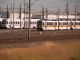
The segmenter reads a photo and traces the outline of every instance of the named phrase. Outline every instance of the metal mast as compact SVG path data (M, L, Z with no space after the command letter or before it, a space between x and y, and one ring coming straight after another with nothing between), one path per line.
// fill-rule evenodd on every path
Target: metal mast
M8 4L7 7L7 18L9 18L9 13Z
M44 9L42 5L42 19L44 19Z
M13 2L13 32L14 30L14 0Z
M20 5L20 10L19 14L20 24L20 30L21 28L21 2Z
M31 0L29 0L29 17L28 26L29 24L28 29L28 40L30 40L30 33L31 21Z
M24 30L25 28L25 0L24 1Z
M46 20L48 20L48 9L46 7Z
M76 28L76 14L77 16L76 12L77 14L76 7L76 2L75 5L75 30Z
M69 13L68 4L68 0L67 0L66 9L67 7L66 11L67 15L67 30L68 28L68 17Z
M48 20L48 9L46 7L46 17L45 26L45 30L47 30L47 25L46 21ZM44 16L44 10L43 12L43 18Z
M59 29L59 24L60 26L59 19L60 9L58 7L58 31Z

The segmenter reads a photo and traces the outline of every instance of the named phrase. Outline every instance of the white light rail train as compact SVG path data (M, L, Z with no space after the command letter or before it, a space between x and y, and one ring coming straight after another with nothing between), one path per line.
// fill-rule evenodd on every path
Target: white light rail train
M53 20L31 19L31 21L30 24L32 24L30 25L30 28L32 28L32 29L34 28L38 30L58 30L59 29L59 30L64 30L64 29L80 29L80 18L78 18L76 20L75 19L69 18L69 19L62 18L58 20L58 19L53 19ZM28 26L29 19L25 19L25 21L24 21L24 19L16 19L15 17L13 21L13 18L8 18L8 19L5 19L5 18L0 18L0 29L11 29L11 28L20 29L20 28L28 28L29 26ZM26 22L24 23L24 22Z
M5 19L5 18L0 18L0 27L1 29L11 29L11 28L19 29L19 28L28 28L28 22L29 22L29 19L25 19L25 21L24 21L24 19L17 19L16 18L13 20L13 18L8 18L8 19ZM39 21L40 19L31 19L31 23L30 24L31 24L31 28L37 28L37 21ZM25 22L25 23L24 22Z
M37 21L37 30L60 30L69 29L67 30L71 29L70 30L76 29L80 29L80 19L79 18L75 20L76 19L62 19L64 18L57 20L59 19L57 19L49 21L51 20L47 21L49 20L41 20Z

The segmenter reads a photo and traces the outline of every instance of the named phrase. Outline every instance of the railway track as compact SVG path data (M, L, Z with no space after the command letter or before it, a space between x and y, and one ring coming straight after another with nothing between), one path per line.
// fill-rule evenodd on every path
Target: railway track
M21 29L15 29L14 32L12 30L8 29L2 29L4 30L0 30L0 44L11 43L19 43L28 42L32 42L45 41L49 41L47 40L52 41L56 40L54 41L59 40L65 40L66 39L67 40L72 39L76 39L74 40L79 39L80 41L80 30L62 30L48 31L42 31L42 34L40 34L40 31L32 30L31 33L31 37L29 41L27 38L27 33L26 35L27 31L26 33L24 29L19 30Z

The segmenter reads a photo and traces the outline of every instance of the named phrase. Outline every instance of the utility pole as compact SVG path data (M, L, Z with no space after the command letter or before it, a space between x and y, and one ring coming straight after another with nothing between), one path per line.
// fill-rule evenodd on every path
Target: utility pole
M21 28L21 2L20 5L20 9L19 13L20 25L20 30Z
M11 4L10 8L10 12L12 15L13 8L12 4L13 5L11 2L10 6ZM12 29L12 23L10 23L10 27L11 25L10 29ZM11 22L13 22L13 18L11 16Z
M25 28L25 0L24 1L24 30Z
M76 8L77 10L76 6L76 2L75 4L75 30L76 28L76 18L77 14L76 13L77 13Z
M48 9L46 7L46 20L48 20Z
M11 3L10 10L12 14L12 10L13 8Z
M58 31L59 29L59 24L60 26L59 19L60 9L58 7Z
M29 16L28 27L28 40L30 40L30 32L31 28L30 30L31 26L31 0L29 0Z
M6 13L7 16L7 20L9 17L9 13L8 4L7 6L7 12L6 10L7 14Z
M66 9L67 7L66 11L67 15L67 30L68 28L68 17L69 13L68 4L68 0L67 0Z
M47 25L46 21L48 20L48 9L46 7L46 17L45 26L45 30L47 30ZM44 13L44 11L42 12ZM44 18L44 14L43 15Z
M14 30L14 0L13 2L13 32Z
M42 5L42 21L44 18L44 9Z

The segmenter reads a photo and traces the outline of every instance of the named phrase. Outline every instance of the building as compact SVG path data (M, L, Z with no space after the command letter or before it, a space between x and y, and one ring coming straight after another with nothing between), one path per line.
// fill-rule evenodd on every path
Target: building
M14 18L19 18L19 13L14 13ZM24 19L24 13L21 13L21 19ZM13 13L10 13L10 18L13 18ZM29 14L25 14L25 18L28 18L29 16ZM32 18L32 13L31 16Z

